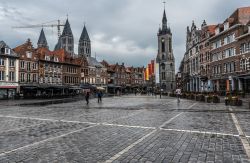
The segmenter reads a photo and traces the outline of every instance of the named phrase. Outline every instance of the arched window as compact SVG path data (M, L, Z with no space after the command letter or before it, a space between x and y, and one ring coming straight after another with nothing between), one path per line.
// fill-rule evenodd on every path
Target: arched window
M162 70L165 70L165 64L163 63L161 64Z

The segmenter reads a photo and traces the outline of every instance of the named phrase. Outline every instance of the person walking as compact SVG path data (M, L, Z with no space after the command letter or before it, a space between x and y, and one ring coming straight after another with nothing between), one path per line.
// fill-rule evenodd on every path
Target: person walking
M180 101L181 89L177 88L179 89L176 89L176 93L178 104Z
M98 103L102 102L102 92L100 91L98 91L97 95L98 99Z
M89 103L89 100L90 94L88 90L85 95L85 99L88 106Z

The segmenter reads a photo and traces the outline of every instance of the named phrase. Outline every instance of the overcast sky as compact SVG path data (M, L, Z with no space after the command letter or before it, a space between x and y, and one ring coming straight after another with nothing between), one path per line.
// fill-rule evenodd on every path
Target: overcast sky
M75 43L75 53L77 53L77 49L78 41L85 21L87 29L92 42L92 56L96 55L99 60L104 59L111 63L123 62L127 65L140 66L146 65L150 60L155 58L157 54L157 33L162 20L163 10L163 0L38 0L0 0L0 40L4 40L7 44L13 48L23 43L30 38L36 48L37 41L41 28L25 29L13 29L12 26L20 26L32 24L40 24L44 22L48 22L59 19L65 22L67 13L73 34ZM250 0L167 0L166 7L166 11L168 22L173 34L173 43L174 53L176 60L176 69L177 69L185 51L185 41L186 27L194 21L199 28L204 18L208 24L216 24L222 22L237 8L245 6L250 6ZM53 49L57 41L57 32L56 28L45 28L45 33L50 49Z

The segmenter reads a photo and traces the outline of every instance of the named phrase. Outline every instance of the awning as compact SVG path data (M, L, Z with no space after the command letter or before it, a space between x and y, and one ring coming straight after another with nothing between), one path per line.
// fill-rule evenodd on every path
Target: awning
M81 84L80 87L82 89L92 89L96 88L96 87L90 84Z
M77 87L69 87L70 90L81 90L83 88Z
M18 87L16 86L0 86L0 89L16 89Z
M35 86L21 86L22 89L37 89L39 87Z

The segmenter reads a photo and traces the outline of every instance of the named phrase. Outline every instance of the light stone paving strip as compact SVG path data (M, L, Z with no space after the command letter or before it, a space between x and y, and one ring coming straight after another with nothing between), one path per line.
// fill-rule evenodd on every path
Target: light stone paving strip
M234 123L239 133L241 141L248 157L250 160L250 146L246 136L241 127L235 114L234 113L230 113L232 117ZM232 111L232 108L229 108L230 111Z
M118 153L110 158L110 159L105 161L105 163L110 163L117 159L118 158L126 152L127 152L136 145L143 141L144 140L148 137L156 132L156 130L151 131L149 134L148 134L144 136L138 140L127 147L123 150Z

